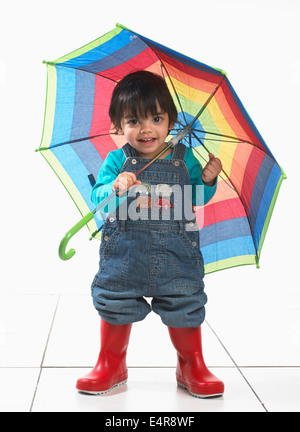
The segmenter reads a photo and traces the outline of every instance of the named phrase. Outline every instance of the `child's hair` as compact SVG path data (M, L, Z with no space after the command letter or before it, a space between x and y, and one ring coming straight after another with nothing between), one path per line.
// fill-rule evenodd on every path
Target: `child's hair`
M127 75L117 84L113 92L109 111L109 115L112 122L117 131L121 128L121 119L128 115L138 118L140 115L143 119L150 114L153 115L157 114L157 101L161 109L169 115L169 124L177 122L177 111L171 95L163 78L156 74L146 71L138 71Z

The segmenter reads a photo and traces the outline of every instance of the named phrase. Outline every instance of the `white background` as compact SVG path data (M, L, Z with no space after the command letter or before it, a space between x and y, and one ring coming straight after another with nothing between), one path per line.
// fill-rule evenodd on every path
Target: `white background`
M299 178L298 174L299 156L300 37L299 26L300 1L294 0L264 0L156 1L125 0L102 1L53 0L49 2L29 0L7 2L1 6L0 106L1 184L1 273L0 292L4 294L89 294L91 281L97 270L99 244L96 240L89 242L89 232L84 228L69 244L77 250L75 257L67 262L61 262L57 252L59 243L65 232L81 218L78 211L55 175L40 154L33 152L39 146L42 133L46 87L46 68L42 60L51 61L80 47L113 29L118 22L149 38L212 66L224 69L241 100L268 145L289 178L282 185L262 252L260 271L253 266L237 268L207 276L206 287L209 299L206 317L219 315L221 321L233 319L232 328L242 339L243 317L238 314L239 306L248 299L253 309L251 316L254 321L257 315L267 322L274 297L279 301L278 313L272 315L273 324L280 325L280 310L292 308L300 310L299 271ZM284 336L300 350L300 313L295 315ZM5 326L0 316L0 326Z

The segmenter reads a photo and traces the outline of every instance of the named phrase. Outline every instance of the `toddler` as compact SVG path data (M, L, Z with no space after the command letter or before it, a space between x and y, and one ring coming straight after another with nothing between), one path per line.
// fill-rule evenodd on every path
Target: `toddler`
M224 391L224 384L207 369L202 356L201 325L205 317L205 306L207 299L204 289L204 266L199 244L199 234L193 205L206 204L213 196L216 190L216 179L222 168L220 160L211 154L204 170L191 149L180 143L167 151L136 177L136 173L167 146L166 139L177 120L177 111L164 79L148 71L138 71L126 76L116 85L112 97L109 114L117 133L125 135L127 143L122 148L109 153L102 166L92 193L92 200L96 206L113 191L118 190L117 198L106 205L105 210L109 214L104 224L101 241L99 270L92 283L93 303L101 318L101 348L97 364L91 372L77 381L77 389L82 392L98 394L106 393L115 386L125 383L128 377L126 354L132 323L143 320L151 310L160 315L162 321L167 327L178 357L176 373L177 383L188 390L192 396L201 397L221 396Z

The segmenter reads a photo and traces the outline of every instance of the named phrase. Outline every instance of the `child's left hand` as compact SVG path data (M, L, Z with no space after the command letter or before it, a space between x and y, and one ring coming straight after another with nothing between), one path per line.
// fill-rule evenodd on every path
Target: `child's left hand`
M222 169L222 164L219 158L217 158L211 153L209 153L209 161L204 168L202 174L202 179L204 183L208 186L213 186L214 183L216 178L221 171Z

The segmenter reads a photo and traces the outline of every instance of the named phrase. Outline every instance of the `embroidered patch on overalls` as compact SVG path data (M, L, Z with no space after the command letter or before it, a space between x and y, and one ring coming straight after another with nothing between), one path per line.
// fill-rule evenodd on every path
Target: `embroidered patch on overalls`
M139 195L138 197L137 195L137 208L144 209L151 209L151 204L152 202L151 197L143 195Z
M133 193L137 194L146 195L151 193L151 185L148 183L144 182L143 181L141 185L134 186L132 189Z
M155 189L155 194L159 196L166 197L170 197L172 194L172 187L170 185L166 184L158 184Z
M154 203L155 207L160 209L162 212L162 210L166 210L173 207L173 204L171 203L169 199L165 198L160 198Z

